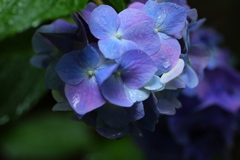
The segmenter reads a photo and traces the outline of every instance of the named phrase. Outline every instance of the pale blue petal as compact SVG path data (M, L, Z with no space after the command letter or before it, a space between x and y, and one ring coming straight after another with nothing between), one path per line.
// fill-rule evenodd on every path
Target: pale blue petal
M184 66L184 61L181 59L179 59L177 64L176 64L174 68L172 68L169 72L165 73L161 76L160 81L162 83L166 83L170 81L178 76L183 72Z
M152 90L156 91L156 90L160 91L160 90L164 89L165 84L164 86L164 84L160 82L160 77L155 75L154 75L150 81L143 87L148 90Z
M128 98L129 99L133 102L135 103L136 102L140 102L145 100L149 97L150 93L150 91L146 89L142 88L138 89L131 89L126 86L124 86L124 89L126 94Z

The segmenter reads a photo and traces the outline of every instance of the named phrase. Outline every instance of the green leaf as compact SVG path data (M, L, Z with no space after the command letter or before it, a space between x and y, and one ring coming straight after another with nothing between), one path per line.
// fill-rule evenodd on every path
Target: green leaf
M0 86L1 90L0 95L0 100L1 104L0 109L0 125L6 123L10 120L16 118L26 111L33 107L40 98L42 96L46 93L46 90L44 78L44 70L39 69L34 67L29 63L29 59L34 55L31 45L31 38L33 34L33 31L29 31L12 38L7 39L0 44L1 51L0 56Z
M108 0L117 11L120 12L126 8L126 4L124 0Z
M73 12L84 8L88 1L89 0L0 0L0 21L1 19L0 28L0 40L10 35L21 32L31 27L35 27L37 26L42 22L47 20L51 20L64 16L69 15Z

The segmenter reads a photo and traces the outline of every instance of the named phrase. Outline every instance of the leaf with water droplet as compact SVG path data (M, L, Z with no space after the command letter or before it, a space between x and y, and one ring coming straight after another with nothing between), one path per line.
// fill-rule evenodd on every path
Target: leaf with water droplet
M36 27L42 22L48 20L53 20L59 18L63 16L66 16L75 11L80 10L84 8L88 1L89 0L31 0L33 1L27 0L3 0L5 1L0 1L0 21L1 19L0 28L0 40L10 35L21 32L31 27Z

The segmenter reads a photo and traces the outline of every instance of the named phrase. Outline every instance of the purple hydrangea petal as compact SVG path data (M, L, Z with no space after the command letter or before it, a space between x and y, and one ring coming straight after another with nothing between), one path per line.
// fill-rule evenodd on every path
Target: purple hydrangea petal
M144 51L149 55L155 54L159 49L161 43L159 38L153 28L153 23L152 25L151 21L147 21L139 23L135 25L134 25L123 32L123 34L122 38L133 41L134 42L137 44L138 44L139 48Z
M130 101L127 96L124 90L124 85L120 76L116 75L112 75L111 77L104 81L102 85L101 84L101 89L102 93L107 100L111 103L120 106L125 107L129 107L133 105L133 102Z
M197 86L199 82L199 81L198 77L196 73L192 68L191 66L187 64L184 69L183 72L179 77L184 83L185 81L185 83L189 88L193 88Z
M138 89L131 89L126 86L124 86L124 89L126 94L128 98L129 99L133 102L135 103L136 102L140 102L145 100L149 97L150 93L150 91L146 89L142 88Z
M75 86L73 86L66 84L65 87L65 94L70 104L77 114L83 115L93 110L102 106L105 102L105 100L102 95L98 85L94 76L93 76L89 78L86 78L79 84ZM94 96L94 101L93 99Z
M95 3L89 2L81 12L80 12L84 20L88 23L89 23L90 18L92 10L93 11L96 7L97 9L97 5Z
M159 36L161 40L161 45L159 50L156 54L152 55L151 56L152 60L154 61L158 68L157 75L160 75L168 71L169 71L169 69L175 66L178 60L181 53L181 48L179 43L176 39L172 38L170 38L164 39L165 35L161 33Z
M130 88L135 89L137 89L143 87L146 83L150 81L152 77L155 73L157 71L157 67L156 67L151 59L147 54L140 50L132 50L125 52L122 56L120 62L119 70L121 74L124 84Z
M74 51L67 54L64 54L60 60L58 62L55 68L55 69L62 80L66 83L70 85L76 85L83 81L83 80L87 75L87 71L79 65L78 58L80 51Z
M121 54L128 50L136 49L139 47L134 42L127 40L122 39L120 40L114 37L112 38L101 40L99 40L98 45L99 43L99 48L105 57L105 58L114 59L118 58L122 55Z
M118 30L118 33L122 33L127 29L141 22L148 21L148 23L152 23L153 26L154 24L153 20L142 11L136 9L130 8L124 10L118 14L119 18L120 18L121 24Z
M128 8L132 8L140 10L143 10L144 4L140 2L135 2L131 3L128 7Z
M120 20L117 13L116 12L113 8L107 5L100 5L100 6L93 10L89 22L89 27L91 31L91 32L96 38L100 39L104 39L109 38L116 35L117 29L118 29L120 24Z
M184 66L184 61L181 59L179 59L177 65L176 63L175 67L172 68L169 72L165 73L161 76L160 81L162 83L166 83L172 80L178 76L183 72Z
M202 79L203 77L204 72L203 74L204 69L207 67L207 66L209 62L210 58L210 53L208 49L204 46L198 45L192 45L189 50L189 55L188 53L190 60L191 58L191 63L192 67L196 72L199 78Z
M77 26L75 24L71 24L63 20L60 19L53 22L54 32L55 33L75 33L77 29Z
M182 31L185 25L187 14L186 15L186 10L182 7L174 3L158 3L153 1L149 1L145 4L144 8L144 12L148 15L154 19L155 23L155 29L159 32L161 32L175 37L179 39L182 37Z

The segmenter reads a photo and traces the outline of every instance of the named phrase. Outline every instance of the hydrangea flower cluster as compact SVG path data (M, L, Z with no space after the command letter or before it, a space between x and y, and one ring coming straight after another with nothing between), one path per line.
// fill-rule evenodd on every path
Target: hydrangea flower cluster
M31 63L37 67L46 68L46 83L48 88L52 89L53 96L58 103L52 109L65 111L72 110L76 113L75 120L79 120L95 127L98 133L105 137L112 139L116 139L123 136L127 133L131 133L141 135L141 128L153 130L160 114L174 115L177 108L181 108L181 104L177 97L182 88L193 88L197 86L199 82L203 77L203 69L207 66L210 55L208 50L205 44L196 43L192 40L192 36L205 20L197 20L197 14L196 9L192 9L187 5L186 1L168 1L150 0L145 3L137 2L130 4L128 8L118 13L110 6L106 5L97 6L93 3L89 3L84 10L71 14L76 24L71 24L62 20L56 20L51 24L40 27L33 36L33 47L36 55L32 57Z

